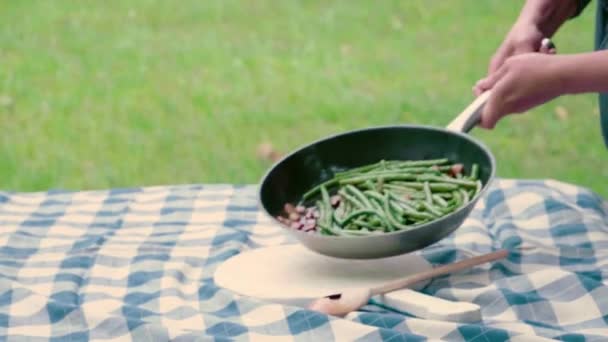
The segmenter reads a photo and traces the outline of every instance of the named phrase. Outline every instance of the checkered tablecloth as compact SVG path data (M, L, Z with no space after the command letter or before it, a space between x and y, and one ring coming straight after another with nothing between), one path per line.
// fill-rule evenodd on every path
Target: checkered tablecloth
M608 339L608 289L606 282L608 255L608 207L603 199L584 189L555 181L530 181L498 180L460 229L453 235L421 252L432 263L442 263L504 247L523 245L536 247L497 263L434 280L423 291L443 298L477 303L482 307L483 322L463 324L422 319L369 305L361 311L340 319L299 308L280 305L242 297L214 285L213 272L222 261L246 249L289 242L288 237L262 215L257 206L255 186L191 185L81 192L0 193L0 334L2 340L61 341L103 340L108 341L199 341L216 340L259 341L444 340L496 341L550 338L575 341Z

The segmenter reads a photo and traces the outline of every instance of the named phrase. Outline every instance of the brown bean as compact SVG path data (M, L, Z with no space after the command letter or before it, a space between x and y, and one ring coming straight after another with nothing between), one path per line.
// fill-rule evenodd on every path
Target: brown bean
M340 203L341 199L341 196L339 195L335 195L330 198L330 202L333 208L337 207Z
M312 225L305 225L303 228L303 230L307 232L312 231L314 231L316 229L316 225L314 224Z
M284 206L284 211L289 214L292 214L290 213L295 212L295 208L293 204L289 203L286 203Z
M455 176L461 173L462 173L463 169L463 164L454 164L451 168L451 172L452 176Z
M289 214L289 219L293 221L296 221L300 219L300 215L296 212L294 211Z

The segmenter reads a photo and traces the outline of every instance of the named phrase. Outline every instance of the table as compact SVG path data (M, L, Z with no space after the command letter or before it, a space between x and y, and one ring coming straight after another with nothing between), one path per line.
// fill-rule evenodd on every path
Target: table
M5 340L24 338L34 341L58 340L77 341L89 340L184 341L222 340L273 341L337 340L386 341L439 339L479 341L528 340L532 337L570 340L603 339L608 336L608 289L606 280L608 257L608 204L602 198L583 188L551 180L523 180L499 179L457 232L420 253L432 263L444 263L495 249L523 245L534 247L495 264L434 280L423 291L443 298L478 303L482 308L483 322L469 324L425 320L371 305L342 319L305 310L241 297L215 286L212 279L214 270L224 260L247 249L293 242L258 210L255 185L184 185L74 192L54 191L31 193L0 192L0 336Z

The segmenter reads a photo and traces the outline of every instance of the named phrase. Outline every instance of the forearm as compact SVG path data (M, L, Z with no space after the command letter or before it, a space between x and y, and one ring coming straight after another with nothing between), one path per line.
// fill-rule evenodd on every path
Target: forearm
M578 0L527 0L522 9L518 21L535 25L537 27L548 37L551 37L563 23L575 14L578 8Z
M558 62L554 64L555 70L552 72L558 75L558 81L565 94L596 93L608 93L608 50L568 55L556 56Z

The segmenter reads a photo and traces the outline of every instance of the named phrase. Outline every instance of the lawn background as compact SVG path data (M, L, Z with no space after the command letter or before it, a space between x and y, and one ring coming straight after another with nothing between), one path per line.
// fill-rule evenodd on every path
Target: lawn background
M182 0L177 2L143 1L22 1L0 1L0 188L6 190L89 189L187 183L256 183L270 164L257 158L257 145L267 141L282 153L329 134L366 126L402 123L445 125L472 100L471 87L484 74L488 60L518 14L522 1L361 1ZM559 98L524 115L508 117L492 131L474 130L471 134L486 143L496 155L499 177L551 178L591 188L603 195L608 195L608 151L602 143L595 95ZM585 52L593 48L594 2L579 19L567 23L554 39L561 53Z

